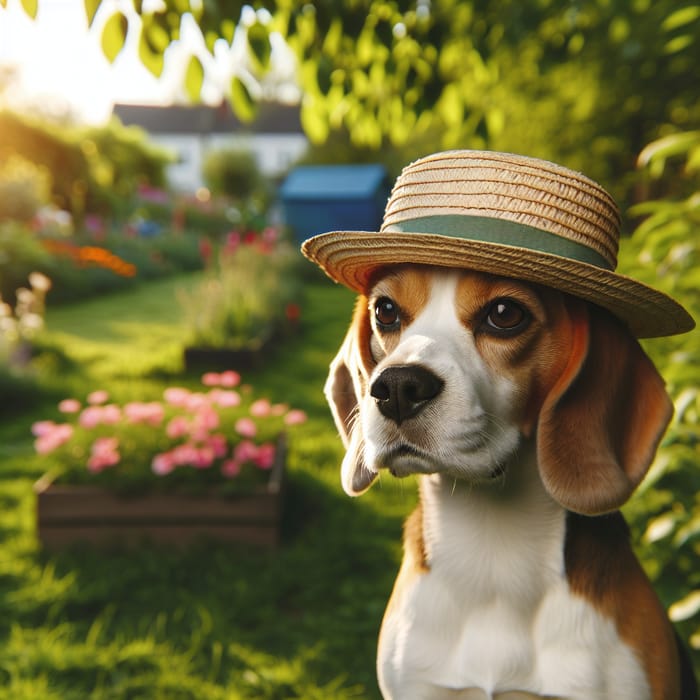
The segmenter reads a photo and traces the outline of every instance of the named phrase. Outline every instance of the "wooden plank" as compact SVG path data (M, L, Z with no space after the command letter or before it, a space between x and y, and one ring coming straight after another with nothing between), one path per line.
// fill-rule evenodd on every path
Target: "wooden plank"
M235 498L210 496L204 497L175 494L155 494L151 496L123 497L105 490L91 487L56 486L39 493L38 497L40 522L82 521L89 522L124 520L152 521L178 519L190 521L215 520L232 520L250 518L273 520L279 516L279 494L268 494L241 496Z
M104 547L115 546L131 546L144 542L181 546L187 546L199 540L213 539L221 541L255 546L276 547L280 540L279 529L275 526L238 525L218 526L211 525L194 527L188 526L130 526L126 525L94 528L82 526L56 526L40 527L39 534L42 544L46 549L55 550L78 544L85 544Z

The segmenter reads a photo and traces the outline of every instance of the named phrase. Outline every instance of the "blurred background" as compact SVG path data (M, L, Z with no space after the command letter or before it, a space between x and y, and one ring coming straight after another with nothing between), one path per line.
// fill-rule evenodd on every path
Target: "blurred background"
M700 319L700 4L687 0L346 0L330 2L203 0L0 0L0 658L0 698L378 698L373 664L377 632L401 556L401 522L415 503L415 483L385 480L359 501L345 498L338 483L342 448L321 392L326 371L349 323L354 298L300 258L299 242L325 229L378 227L391 184L405 163L428 153L451 148L493 149L546 158L583 172L612 192L624 215L619 270L673 295ZM643 341L666 381L677 410L645 483L625 508L640 559L700 667L699 331L680 337ZM144 514L126 523L127 504L107 516L95 491L80 492L65 513L46 514L42 494L56 487L98 488L128 504L171 493L195 499L216 490L238 500L262 489L275 494L274 518L260 535L261 510L234 531L208 525L186 532L186 506L147 529ZM268 477L280 467L284 487L271 489ZM97 511L81 521L91 502Z

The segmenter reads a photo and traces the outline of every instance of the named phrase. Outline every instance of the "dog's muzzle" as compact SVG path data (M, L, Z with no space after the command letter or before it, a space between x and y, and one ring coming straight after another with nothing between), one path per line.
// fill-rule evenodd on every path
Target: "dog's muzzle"
M439 395L444 386L444 381L437 376L431 371L420 365L390 366L382 371L372 384L370 388L370 395L375 399L378 409L382 415L399 425L404 421L416 416L434 399Z

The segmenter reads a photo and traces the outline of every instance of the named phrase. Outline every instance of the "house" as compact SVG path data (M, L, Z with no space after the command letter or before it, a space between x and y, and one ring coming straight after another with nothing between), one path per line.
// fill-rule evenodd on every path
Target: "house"
M203 186L202 167L207 152L214 149L231 148L250 151L255 157L261 173L272 179L279 180L307 149L308 141L301 127L299 107L275 103L262 103L257 118L251 123L242 123L225 103L217 107L202 105L192 106L178 105L164 106L129 104L115 104L113 112L123 124L139 126L149 134L152 142L177 154L177 161L169 166L167 173L170 185L180 191L195 191Z

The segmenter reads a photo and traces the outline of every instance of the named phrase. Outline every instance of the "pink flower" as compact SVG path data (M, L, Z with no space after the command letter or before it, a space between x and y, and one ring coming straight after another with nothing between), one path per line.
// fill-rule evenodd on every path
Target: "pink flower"
M233 454L233 458L241 463L253 461L257 457L258 451L258 446L250 440L242 440L234 449Z
M207 372L202 376L201 380L203 385L212 387L219 386L221 378L221 376L219 373L211 372Z
M271 468L274 464L276 451L275 445L271 443L266 443L258 447L257 453L253 460L256 466L266 470Z
M103 390L98 390L91 393L87 396L87 403L93 405L97 405L104 404L109 399L109 395L107 391Z
M60 412L68 414L77 413L81 410L81 404L78 400L74 399L64 399L58 404L58 408Z
M197 448L191 443L185 443L174 448L171 453L175 464L179 466L193 465L197 457Z
M237 386L240 382L241 379L240 374L232 370L228 370L221 373L209 372L205 373L201 379L203 385L212 387L219 386L230 388Z
M225 461L224 461L221 467L221 471L224 476L228 478L234 478L240 473L241 469L241 463L234 459L230 459Z
M160 476L166 475L172 472L176 467L175 460L171 452L157 454L152 461L151 468L154 473Z
M34 422L31 427L32 434L38 437L43 436L52 432L56 425L53 421L47 420Z
M209 405L203 405L198 411L195 416L195 425L209 431L213 430L219 427L220 423L219 413Z
M270 415L272 407L269 400L263 398L256 401L251 405L250 410L250 415L257 417L266 417Z
M39 423L35 423L32 427L34 434L38 436L34 444L37 454L48 454L64 444L71 438L74 432L73 426L69 424L55 424L50 421L43 421Z
M197 449L193 465L195 468L202 469L211 467L215 458L214 450L210 446L206 445Z
M213 451L216 458L221 458L225 456L227 451L227 441L225 435L219 433L209 435L208 445Z
M170 405L182 408L186 406L191 392L187 389L179 387L170 387L164 390L164 400Z
M284 423L289 426L301 424L307 421L307 416L305 412L301 410L297 409L293 409L287 413L284 419Z
M78 421L81 426L88 429L96 428L95 427L102 423L102 407L96 405L90 406L84 409L80 415Z
M102 437L96 439L92 445L90 458L88 460L87 467L90 472L99 472L108 467L116 465L120 460L120 455L118 451L119 442L117 438L109 437Z
M250 438L254 437L257 433L257 427L255 423L252 419L248 418L241 418L236 422L234 427L237 433L246 438Z
M271 408L271 415L276 416L280 416L285 414L289 410L289 406L285 404L274 404Z
M220 385L224 387L231 388L235 387L239 385L241 380L240 374L232 370L227 370L220 375Z
M116 404L110 404L101 407L101 422L106 425L113 425L117 423L121 420L122 414L121 409Z
M261 235L264 241L271 244L275 242L278 238L279 234L277 229L273 227L269 226L262 230Z
M174 416L168 423L166 427L166 435L173 440L184 436L188 434L190 429L190 424L188 419L182 416Z
M199 410L203 407L208 405L208 397L204 394L198 392L196 393L191 393L188 398L184 406L185 409L191 412L195 412Z
M146 403L140 402L134 402L127 404L124 408L124 412L130 423L143 423L155 427L159 427L164 418L164 410L162 405L158 402L150 402Z
M230 390L214 389L209 394L210 399L219 406L223 408L239 406L241 402L241 396L235 391Z

